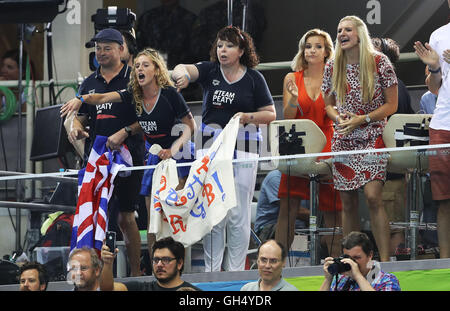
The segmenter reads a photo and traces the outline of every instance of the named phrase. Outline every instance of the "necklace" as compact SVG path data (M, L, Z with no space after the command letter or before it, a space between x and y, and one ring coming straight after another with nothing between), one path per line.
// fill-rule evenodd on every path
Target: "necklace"
M147 108L154 105L156 101L160 89L159 88L152 94L151 94L147 97L144 96L143 100L144 104Z

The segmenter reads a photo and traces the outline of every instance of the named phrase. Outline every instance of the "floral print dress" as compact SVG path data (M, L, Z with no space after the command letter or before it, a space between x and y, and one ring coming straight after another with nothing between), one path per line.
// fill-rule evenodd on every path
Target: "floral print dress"
M392 65L388 58L382 54L375 54L377 69L375 84L375 91L372 100L368 103L363 103L359 77L360 68L359 64L347 64L347 73L348 89L344 103L336 102L338 114L343 114L350 112L360 115L365 115L375 110L385 103L383 89L397 84L397 78ZM375 180L385 181L386 177L387 158L385 155L377 153L362 153L335 157L333 163L333 176L335 188L342 191L355 190L363 186L370 181ZM332 141L332 152L375 149L385 147L381 137L386 124L386 119L378 121L373 121L368 124L363 124L348 134L340 134L335 130ZM332 76L334 60L329 60L325 67L322 90L325 95L329 95L332 89ZM332 94L336 97L335 91Z

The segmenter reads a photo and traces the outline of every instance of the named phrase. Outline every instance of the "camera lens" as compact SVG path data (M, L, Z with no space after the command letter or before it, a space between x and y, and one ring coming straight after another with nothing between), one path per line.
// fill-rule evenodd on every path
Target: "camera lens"
M333 259L334 262L328 266L328 271L331 275L335 275L341 273L352 270L350 264L341 262L341 259L345 258L349 258L349 256L348 255L344 255Z
M328 266L328 271L331 275L335 275L339 273L339 268L337 263L336 262Z

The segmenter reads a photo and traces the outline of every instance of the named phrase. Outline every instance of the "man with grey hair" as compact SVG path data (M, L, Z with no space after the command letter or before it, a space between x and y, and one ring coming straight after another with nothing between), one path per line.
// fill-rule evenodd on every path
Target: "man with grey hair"
M96 252L93 248L84 247L79 249L74 249L69 256L67 281L75 285L74 291L93 291L100 290L100 285L99 280L103 265Z
M287 252L283 245L275 240L270 239L259 246L257 254L258 258L257 260L258 270L260 277L258 281L247 283L241 289L241 291L298 291L297 288L282 278L282 270L286 262Z

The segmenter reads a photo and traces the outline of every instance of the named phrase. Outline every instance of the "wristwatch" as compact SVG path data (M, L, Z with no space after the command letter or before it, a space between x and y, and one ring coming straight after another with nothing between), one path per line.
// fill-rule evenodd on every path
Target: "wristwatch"
M132 130L129 126L125 126L124 129L125 131L128 135L129 138L132 134Z
M76 97L78 99L83 103L84 103L84 99L83 98L81 94L80 96L77 92Z
M366 123L370 123L371 121L371 117L370 119L369 114L367 114L365 118Z

